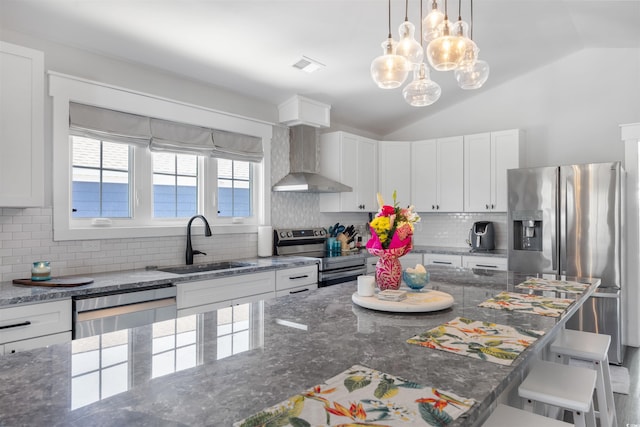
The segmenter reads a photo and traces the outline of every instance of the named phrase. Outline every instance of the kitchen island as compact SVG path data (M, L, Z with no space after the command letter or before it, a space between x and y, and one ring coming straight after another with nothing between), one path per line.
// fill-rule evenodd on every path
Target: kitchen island
M454 421L451 426L473 426L485 418L501 395L522 378L529 363L540 355L566 321L599 286L599 279L557 278L590 284L582 294L561 293L556 296L576 300L558 318L477 307L480 303L502 291L519 292L513 286L529 277L515 273L444 268L432 268L430 288L450 293L456 302L450 309L428 313L395 313L374 311L354 305L350 299L357 286L354 282L323 288L301 295L294 295L191 316L190 345L185 345L180 324L188 318L171 321L178 332L157 338L159 328L170 329L165 322L119 332L124 348L119 357L113 353L106 336L98 336L11 355L0 358L0 394L0 425L197 425L228 426L318 384L355 365L360 365L473 399L477 402L464 416ZM545 332L509 366L409 344L406 340L459 316ZM85 349L96 345L100 363L87 368ZM247 314L239 322L230 322L222 318L236 315L236 311ZM124 384L113 385L119 371Z

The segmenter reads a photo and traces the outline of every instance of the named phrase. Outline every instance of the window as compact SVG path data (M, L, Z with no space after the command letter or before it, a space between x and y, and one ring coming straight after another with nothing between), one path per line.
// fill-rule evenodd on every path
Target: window
M97 140L83 137L72 136L73 166L72 189L72 217L77 218L107 217L114 218L126 218L131 216L130 209L130 176L129 172L130 150L128 145Z
M222 159L218 159L218 181L217 185L218 193L218 215L222 217L248 217L252 216L252 210L251 163L247 162Z
M267 123L138 91L59 74L51 73L49 77L50 93L53 98L52 120L53 148L53 237L55 241L97 239L173 236L184 236L186 220L196 214L203 214L218 234L255 232L259 223L268 222L270 189L269 182L270 143L273 127ZM218 169L224 172L218 177Z
M190 217L198 213L197 198L197 179L198 173L197 156L168 153L153 153L153 205L155 218L179 218Z

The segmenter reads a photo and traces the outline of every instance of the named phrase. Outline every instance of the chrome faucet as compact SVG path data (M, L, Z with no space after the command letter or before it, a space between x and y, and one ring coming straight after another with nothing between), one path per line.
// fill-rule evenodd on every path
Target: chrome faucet
M186 265L193 265L193 255L200 254L205 255L207 254L198 250L193 251L191 240L191 226L193 221L197 218L202 219L205 225L205 236L210 237L212 234L209 224L206 219L203 215L195 215L188 220L187 231L186 258Z

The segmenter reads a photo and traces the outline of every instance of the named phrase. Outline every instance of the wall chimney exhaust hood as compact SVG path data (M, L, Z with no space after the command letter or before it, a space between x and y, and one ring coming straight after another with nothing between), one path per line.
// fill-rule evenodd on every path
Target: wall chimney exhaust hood
M278 106L279 112L279 122L290 126L290 173L272 187L272 191L287 192L328 193L343 192L351 192L353 188L323 176L317 173L319 164L317 160L319 149L319 136L317 128L330 126L330 106L299 95L295 95Z
M346 192L351 192L353 188L323 176L317 173L317 169L318 141L319 137L317 129L311 126L305 125L298 125L290 127L290 172L271 188L274 191L285 192L305 192L309 193Z

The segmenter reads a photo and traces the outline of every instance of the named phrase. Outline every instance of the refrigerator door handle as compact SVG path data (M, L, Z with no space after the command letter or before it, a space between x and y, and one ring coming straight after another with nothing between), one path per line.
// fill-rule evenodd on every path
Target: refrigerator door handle
M558 204L559 208L558 217L558 252L559 272L562 276L567 274L567 255L568 223L575 223L575 213L572 205L569 201L575 197L573 186L573 171L567 166L560 167L559 178L559 189L558 193L559 199Z

